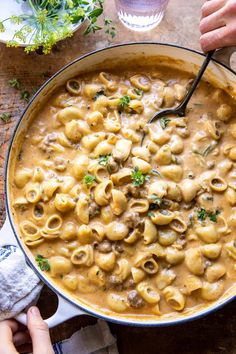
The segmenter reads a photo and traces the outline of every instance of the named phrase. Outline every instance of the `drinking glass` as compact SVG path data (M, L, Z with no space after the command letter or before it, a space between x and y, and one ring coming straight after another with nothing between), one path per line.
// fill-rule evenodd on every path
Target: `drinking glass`
M165 10L169 0L115 0L117 10L120 21L128 28L137 31L144 31L152 29L156 27L161 21L164 15Z

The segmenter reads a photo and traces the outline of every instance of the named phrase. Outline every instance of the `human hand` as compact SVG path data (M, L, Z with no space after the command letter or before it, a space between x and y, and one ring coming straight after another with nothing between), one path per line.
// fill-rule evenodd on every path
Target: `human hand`
M235 45L236 45L236 0L208 0L203 4L202 9L202 17L200 23L200 33L201 31L200 43L203 51L206 52L215 49Z
M33 354L54 354L47 324L43 320L37 307L31 307L27 313L27 324L28 330L24 327L14 320L5 320L0 323L0 354L16 354L30 352L33 345ZM32 339L32 345L30 344Z

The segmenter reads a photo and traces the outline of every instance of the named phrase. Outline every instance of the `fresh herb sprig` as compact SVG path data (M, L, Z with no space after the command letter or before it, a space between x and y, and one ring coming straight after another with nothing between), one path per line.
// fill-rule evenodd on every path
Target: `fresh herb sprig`
M16 47L20 45L20 41L28 44L25 49L27 53L41 49L44 54L48 54L56 43L61 40L72 36L74 28L73 25L87 21L88 25L84 32L85 35L95 32L103 28L97 24L98 18L103 14L104 8L103 9L104 0L91 0L87 1L81 0L15 0L18 2L24 2L31 8L32 14L13 15L0 22L0 32L5 32L5 22L10 21L20 27L16 30L11 41L6 44L11 47ZM113 38L115 35L115 28L109 18L104 17L103 22L104 22L105 32Z
M129 105L131 98L130 100L130 96L126 95L124 95L124 96L120 98L119 103L120 107L123 109L127 108Z
M11 117L11 113L7 112L5 112L1 114L0 115L1 122L2 120L4 123L8 123L10 121Z
M84 176L83 181L88 188L90 186L95 182L96 178L94 175L88 174Z
M37 262L39 267L42 271L46 271L46 272L50 271L50 265L48 259L43 256L39 254L35 257L36 262Z
M201 209L197 211L197 216L198 220L202 221L206 220L207 217L209 217L209 219L213 222L217 222L217 217L220 213L219 209L214 212L208 212L203 208L201 208Z
M131 174L131 178L133 182L133 185L138 187L142 185L147 181L148 181L150 177L149 176L142 173L142 171L140 171L138 167L135 167Z
M31 93L23 87L23 86L20 80L16 78L14 78L8 81L8 82L10 86L19 91L20 91L20 97L21 99L27 101L25 102L29 102L29 100L32 92L33 95L36 91L36 89L32 89L32 91Z
M111 156L111 154L107 154L105 155L101 155L100 154L98 163L103 166L107 166L109 162L109 160Z
M170 121L171 120L165 117L161 117L160 120L160 124L163 130L166 129L166 128L168 125Z

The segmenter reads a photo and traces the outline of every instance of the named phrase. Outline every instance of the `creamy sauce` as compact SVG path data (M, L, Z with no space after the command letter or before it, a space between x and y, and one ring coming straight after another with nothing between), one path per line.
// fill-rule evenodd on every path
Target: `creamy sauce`
M235 170L236 152L236 138L235 103L229 95L205 82L201 83L190 103L186 118L168 117L149 126L145 124L158 109L177 105L185 96L191 76L183 72L161 66L151 68L104 73L94 72L69 81L53 96L34 119L19 149L19 155L12 177L12 203L22 239L34 255L40 268L56 283L75 297L95 307L123 314L145 316L178 315L176 311L184 312L202 305L206 306L219 298L234 284L236 275L235 263L236 257L235 233L236 221L236 174ZM144 143L140 146L144 130L147 134Z

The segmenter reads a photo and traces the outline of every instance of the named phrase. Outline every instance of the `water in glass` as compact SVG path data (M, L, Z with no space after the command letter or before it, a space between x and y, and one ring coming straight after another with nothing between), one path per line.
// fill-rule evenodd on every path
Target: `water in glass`
M144 31L152 29L158 25L161 21L164 15L164 12L169 1L170 0L115 0L118 14L119 18L124 25L129 28L133 30L140 31Z

